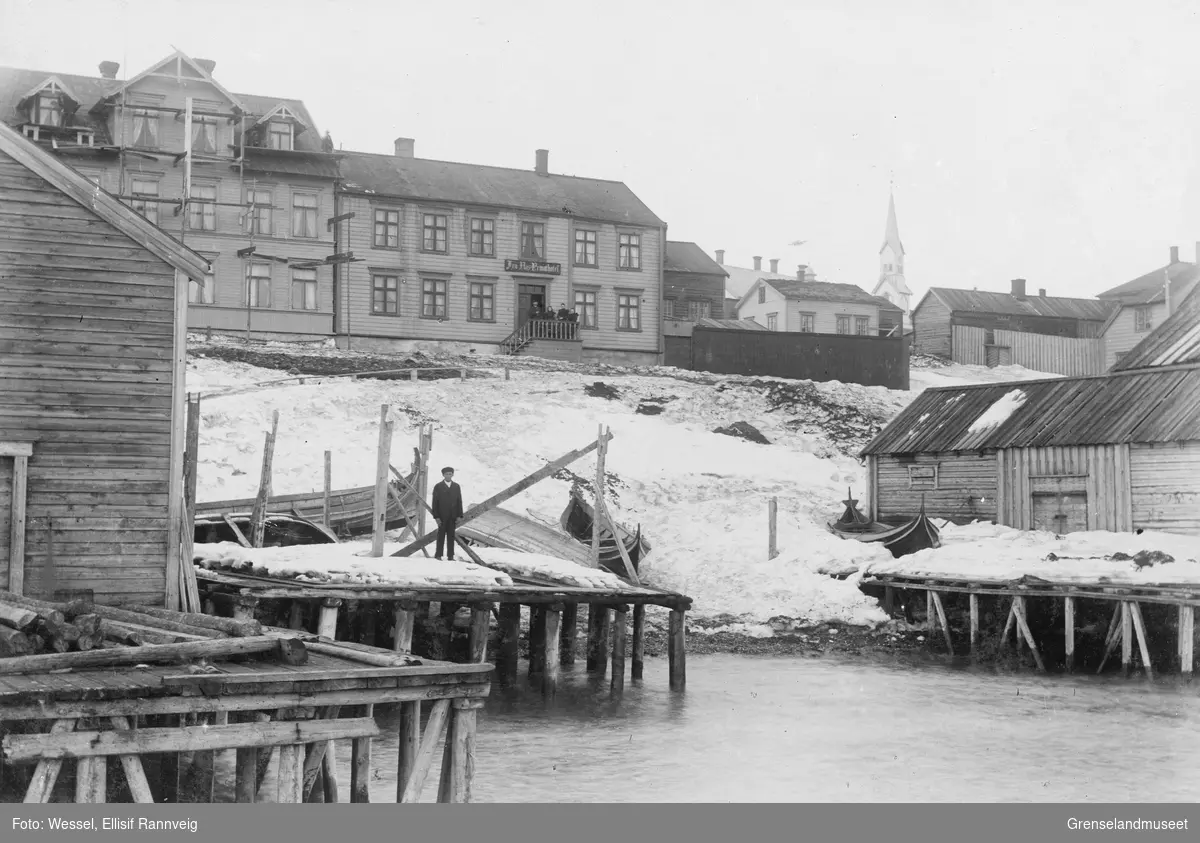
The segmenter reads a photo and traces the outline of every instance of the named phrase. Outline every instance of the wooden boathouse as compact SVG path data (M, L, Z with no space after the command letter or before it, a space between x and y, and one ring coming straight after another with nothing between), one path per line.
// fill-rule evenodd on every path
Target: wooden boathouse
M1106 375L927 389L903 411L861 452L867 463L868 507L878 521L898 521L911 516L923 501L928 515L962 523L982 519L1021 529L1049 530L1058 533L1092 530L1122 531L1155 530L1200 535L1200 298L1193 294L1157 329Z
M275 782L275 802L338 801L338 772L332 741L352 740L349 801L370 801L371 739L380 735L374 706L400 704L408 725L396 757L397 801L418 801L439 751L442 759L438 801L470 801L477 713L490 688L490 665L452 664L194 612L175 612L185 593L188 605L199 605L190 553L180 553L184 492L184 378L187 287L209 270L206 262L77 172L5 126L0 128L0 495L0 785L22 791L26 802L214 801L214 752L235 753L237 774L231 800L250 802L265 798L264 781ZM421 703L431 707L422 731Z

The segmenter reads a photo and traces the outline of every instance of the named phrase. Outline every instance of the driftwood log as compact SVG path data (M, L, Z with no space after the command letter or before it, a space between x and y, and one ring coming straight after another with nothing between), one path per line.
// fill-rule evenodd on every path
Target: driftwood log
M18 674L66 669L84 669L148 663L168 663L198 658L208 658L278 651L281 639L270 635L250 638L232 638L159 645L37 655L22 655L0 660L0 675ZM304 643L291 638L302 649Z

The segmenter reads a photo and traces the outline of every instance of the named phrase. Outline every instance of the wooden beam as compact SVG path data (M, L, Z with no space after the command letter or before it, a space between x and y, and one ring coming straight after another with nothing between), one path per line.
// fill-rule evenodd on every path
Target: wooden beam
M23 454L13 455L13 470L11 486L11 511L9 553L9 571L8 590L14 594L23 595L25 559L27 476L28 456Z
M606 504L602 506L603 517L609 528L613 536L625 569L627 577L631 583L637 586L641 585L640 580L634 567L624 542L620 541L616 525Z
M63 763L62 759L50 759L44 758L39 760L37 766L26 791L24 803L49 803ZM75 718L57 720L51 727L50 736L56 737L72 732L76 724Z
M189 395L187 399L187 409L185 447L183 510L181 528L181 549L179 569L181 575L180 604L184 611L198 613L202 610L193 560L194 550L194 521L198 475L198 458L200 415L200 397L193 398Z
M594 509L592 525L590 563L593 568L600 568L599 551L601 526L600 514L604 501L606 485L606 476L605 467L607 447L604 435L604 426L600 424L598 428L597 445L597 455L594 500ZM618 538L614 531L614 539Z
M686 612L681 609L673 609L670 613L668 650L669 660L669 686L671 690L681 691L685 689L686 683Z
M393 429L393 425L389 420L389 405L383 404L380 411L379 435L373 508L374 516L370 557L382 557L385 538L389 482L388 470Z
M1065 668L1067 672L1073 671L1075 658L1075 598L1067 595L1064 599L1064 628L1065 650Z
M119 757L134 803L151 803L155 801L145 774L140 755L126 754ZM124 717L112 717L109 721L113 728L119 730L133 730L129 718Z
M928 591L932 597L938 620L943 631L949 655L953 656L953 646L946 616L940 596L936 591Z
M1130 600L1129 609L1133 627L1137 637L1141 657L1147 678L1153 680L1154 676L1148 648L1147 635L1139 603Z
M628 607L624 605L618 605L613 608L612 670L610 685L610 691L615 695L622 695L624 688L627 633L627 617Z
M1194 666L1194 625L1195 611L1193 607L1187 606L1179 606L1180 615L1178 629L1180 649L1180 671L1185 678L1190 679Z
M574 665L576 657L576 641L578 633L578 603L568 603L563 606L559 660L561 665Z
M768 559L774 559L778 555L777 544L777 509L778 505L776 497L770 497L768 504Z
M1024 637L1033 655L1038 668L1042 672L1047 672L1027 622L1025 612L1024 597L1019 596L1014 598L1013 610L1015 614L1017 625L1021 635Z
M471 622L469 636L469 660L473 663L485 663L486 659L488 639L490 627L492 604L490 603L472 605L471 610Z
M351 803L370 803L370 789L372 742L370 738L357 738L352 741L351 763L350 798ZM372 718L374 713L374 704L367 704L365 713L365 717Z
M406 788L416 767L421 747L421 701L402 702L398 727L397 785L396 802L402 802ZM433 719L431 713L431 724Z
M472 788L475 771L477 725L477 713L484 705L482 701L474 700L456 700L452 703L455 719L454 738L451 746L446 751L451 754L451 782L448 801L457 804L471 803L472 799Z
M331 452L327 449L324 453L324 483L323 506L323 514L322 523L328 529L330 522L331 480Z
M499 624L500 640L496 663L497 678L501 684L511 686L516 683L519 667L519 646L521 611L521 605L517 603L504 603L499 606Z
M419 802L434 757L447 732L450 704L449 699L439 699L433 705L423 736L413 769L406 782L399 802L405 803Z
M1100 674L1120 639L1120 628L1121 602L1117 601L1114 605L1114 612L1110 622L1106 637L1104 652L1101 662L1096 672Z
M542 692L545 699L553 699L557 692L560 674L560 652L561 612L559 606L553 605L543 610L542 627L542 640L540 650L542 657Z
M249 540L243 533L228 513L222 513L222 518L227 525L231 528L239 544L243 547L248 548L252 546Z
M274 651L277 647L279 639L267 636L263 637L214 639L164 645L154 645L75 652L17 656L0 659L0 674L38 673L65 668L81 669L179 661L193 658L226 656Z
M259 488L252 513L250 525L250 541L252 546L256 548L262 547L268 503L271 496L271 484L273 453L277 432L279 413L276 409L272 414L272 423L270 431L266 434Z
M1129 601L1121 601L1121 634L1122 656L1122 670L1123 676L1128 676L1132 661L1132 621Z
M632 655L631 662L631 679L638 680L643 679L644 667L645 604L635 604L633 609Z
M0 457L16 457L21 456L28 457L32 455L33 450L32 443L26 442L8 442L0 441Z
M417 605L410 601L399 601L395 604L394 615L394 629L393 648L395 652L411 653L412 649Z
M969 599L970 631L969 629L970 643L970 653L972 657L976 656L977 652L979 632L979 610L978 595L972 593L968 595Z
M533 485L580 458L598 447L599 442L594 442L584 448L573 451L546 465L521 480L466 511L458 523L459 526L494 508L501 503L519 494ZM436 539L436 531L425 534L404 548L392 554L394 556L409 556ZM606 442L612 438L612 434L608 432Z

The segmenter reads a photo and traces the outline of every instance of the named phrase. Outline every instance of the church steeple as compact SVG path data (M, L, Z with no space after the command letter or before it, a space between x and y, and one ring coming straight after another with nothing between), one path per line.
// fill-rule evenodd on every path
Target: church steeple
M894 198L894 193L889 191L889 202L885 236L884 242L880 249L881 254L890 246L895 257L902 262L904 251L899 234ZM903 272L902 265L898 272Z
M906 282L904 274L904 262L905 252L900 238L894 196L894 190L890 190L884 241L879 250L879 278L873 294L884 297L904 310L906 318L910 310L910 298L912 294Z

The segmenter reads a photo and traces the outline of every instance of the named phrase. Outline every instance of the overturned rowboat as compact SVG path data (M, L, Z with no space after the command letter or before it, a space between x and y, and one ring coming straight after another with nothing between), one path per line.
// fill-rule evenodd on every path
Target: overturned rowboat
M601 528L599 539L600 567L624 578L627 574L617 541L624 545L636 573L639 562L651 549L649 542L641 535L640 523L634 533L620 524L615 524L616 535L606 526ZM577 487L572 489L568 503L560 518L561 527L576 540L590 547L592 542L592 526L595 515L593 507L582 498Z
M318 523L298 516L274 513L264 516L263 547L282 547L299 545L337 543L338 539L335 534ZM248 511L197 516L194 522L194 544L209 544L221 542L243 543L250 536L252 513Z
M841 538L863 542L881 543L897 558L922 550L941 547L940 532L926 514L923 501L918 515L902 525L896 526L873 521L864 516L857 508L857 501L848 494L845 511L839 520L828 524L829 529Z

